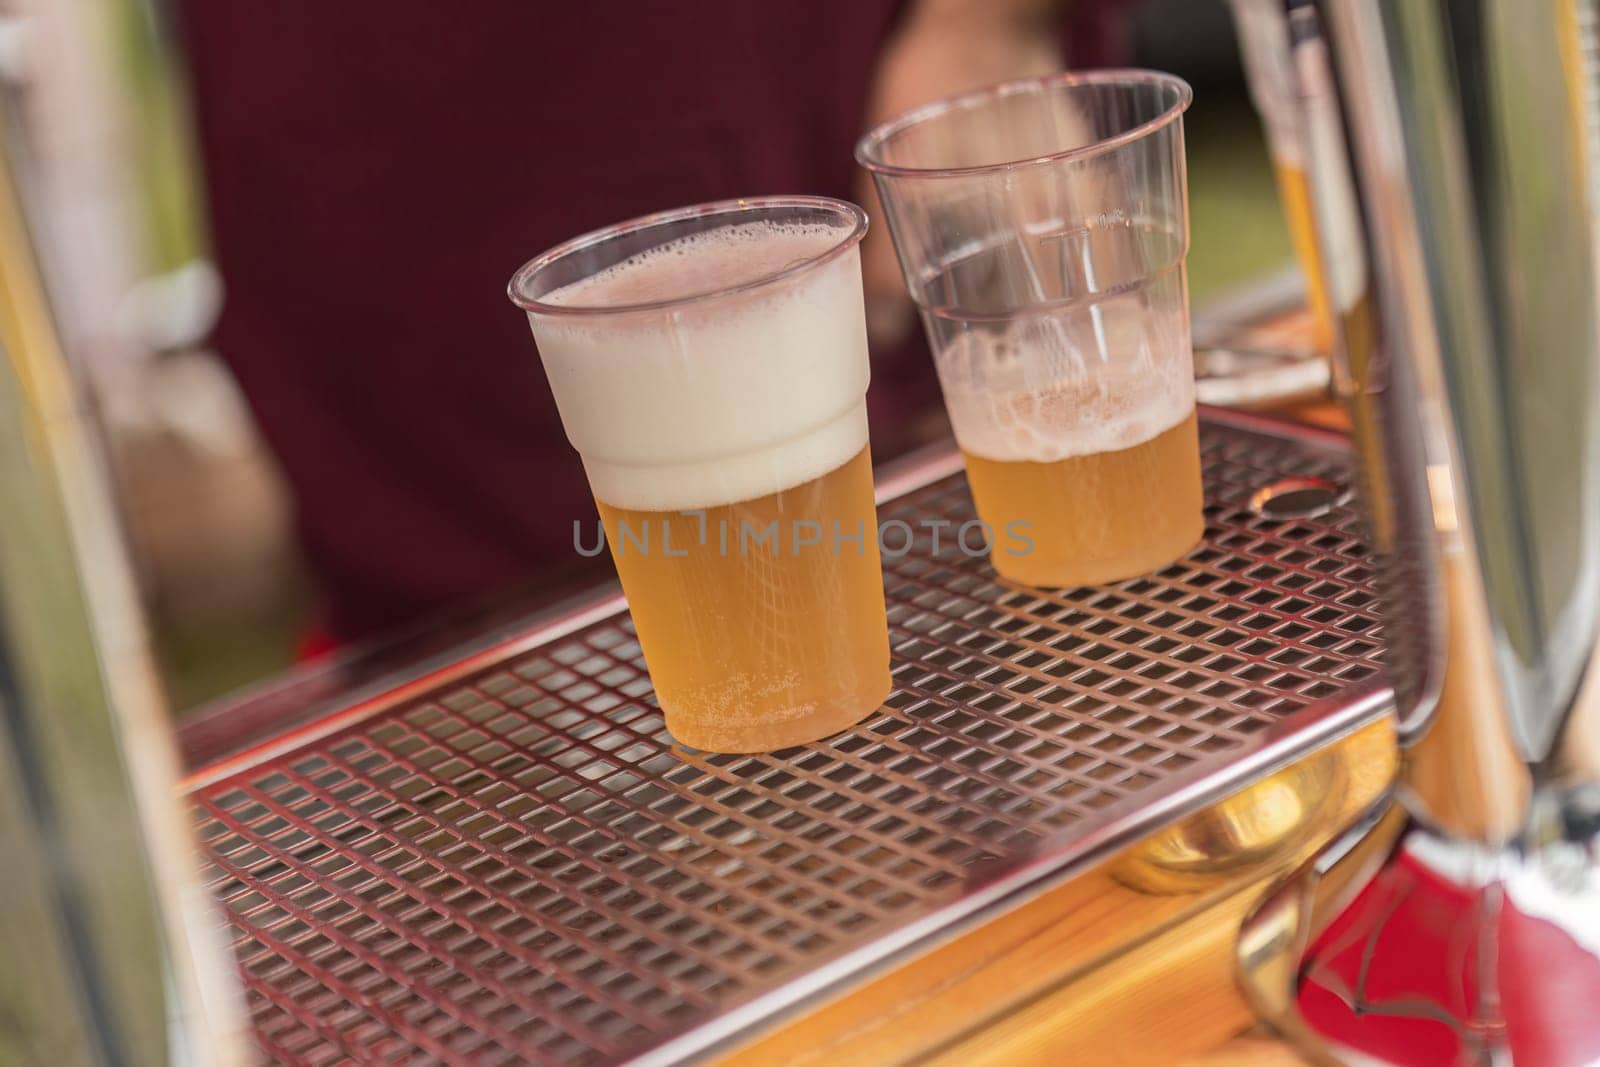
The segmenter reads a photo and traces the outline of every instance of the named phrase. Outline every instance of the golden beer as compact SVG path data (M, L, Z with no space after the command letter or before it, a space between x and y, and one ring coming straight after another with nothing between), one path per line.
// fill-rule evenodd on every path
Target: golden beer
M992 563L1003 577L1026 584L1047 587L1070 587L1120 580L1160 568L1194 547L1203 532L1202 492L1195 413L1152 438L1129 448L1071 456L1051 462L997 461L963 450L968 478L979 516L996 531Z
M856 158L871 171L887 215L908 288L921 313L956 442L964 455L979 518L988 528L991 561L1001 576L1040 586L1067 586L1119 579L1158 568L1185 552L1202 533L1194 381L1184 260L1189 245L1182 117L1193 95L1182 80L1148 71L1098 71L1016 81L929 105L877 127L857 144Z
M865 448L845 465L802 485L750 500L688 514L615 508L597 499L609 547L629 597L630 608L658 698L670 712L672 735L689 746L720 752L766 751L834 733L859 720L863 708L877 708L890 693L889 656L869 453Z
M567 434L583 461L667 728L680 743L720 753L764 751L818 739L851 725L878 708L890 692L889 652L864 399L869 373L858 247L867 219L854 206L815 198L769 198L684 209L586 236L533 261L513 278L512 297L526 308Z
M1323 269L1307 173L1303 167L1277 159L1273 165L1293 250L1306 277L1308 302L1314 325L1313 342L1319 352L1328 353L1333 345L1332 309Z
M989 527L992 564L1001 576L1025 584L1059 588L1110 582L1157 570L1191 549L1203 532L1203 503L1191 355L1180 283L1169 277L1164 283L1179 292L1163 294L1154 286L1097 302L1087 311L1019 315L998 324L975 323L929 332L935 338L943 391L979 518Z

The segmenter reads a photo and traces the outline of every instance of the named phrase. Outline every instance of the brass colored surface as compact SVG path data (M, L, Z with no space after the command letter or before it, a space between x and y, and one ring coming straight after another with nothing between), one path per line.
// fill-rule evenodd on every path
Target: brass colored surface
M1291 766L1162 832L1133 849L1111 869L1116 878L1131 887L1153 893L1186 892L1225 880L1253 867L1264 864L1324 826L1325 810L1347 786L1342 762L1336 760L1312 759Z
M1150 891L1129 885L1126 870L1153 871L1148 855L1171 856L1171 840L1204 840L1225 807L1237 825L1272 824L1280 817L1249 810L1278 808L1285 800L1281 775L1257 784L1077 877L1008 914L915 959L719 1060L726 1067L782 1063L796 1066L925 1062L958 1065L1163 1063L1205 1051L1249 1027L1253 1016L1234 980L1234 951L1241 924L1265 889L1337 835L1390 786L1399 764L1392 721L1383 718L1341 739L1302 761L1306 781L1342 782L1325 804L1301 806L1313 815L1295 834L1278 834L1276 848L1258 840L1255 852L1231 868L1213 862L1209 879L1189 876L1182 891L1170 879Z
M1403 794L1421 819L1434 828L1467 839L1501 845L1511 840L1526 823L1534 778L1519 749L1496 681L1493 639L1481 585L1459 555L1446 547L1441 554L1441 588L1447 606L1446 655L1438 708L1430 728L1406 753L1407 774Z
M1251 1033L1234 1039L1206 1053L1183 1060L1177 1067L1305 1067L1307 1061L1288 1045L1281 1041Z
M1309 942L1353 899L1379 868L1407 823L1405 810L1385 799L1383 813L1358 825L1324 854L1312 859L1259 902L1246 919L1237 944L1238 982L1258 1018L1294 1047L1304 1060L1319 1067L1338 1067L1340 1061L1331 1055L1322 1039L1304 1023L1297 1006L1299 968Z

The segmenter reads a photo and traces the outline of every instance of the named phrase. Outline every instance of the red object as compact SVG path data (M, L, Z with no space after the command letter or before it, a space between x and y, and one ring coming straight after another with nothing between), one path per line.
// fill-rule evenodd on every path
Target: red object
M320 658L336 650L340 646L326 630L319 626L313 625L301 631L295 639L294 658L297 663L307 663Z
M1299 1002L1305 1021L1328 1040L1397 1067L1435 1067L1482 1062L1480 1052L1494 1047L1519 1067L1575 1067L1600 1061L1600 963L1553 923L1524 913L1498 882L1480 889L1459 885L1430 868L1414 854L1402 852L1314 942L1304 969Z
M1410 856L1402 856L1382 872L1329 927L1311 949L1300 996L1300 1010L1311 1027L1333 1041L1400 1067L1439 1067L1460 1062L1466 1049L1455 1021L1471 1018L1476 992L1469 979L1468 957L1481 950L1474 913L1476 896L1431 872Z

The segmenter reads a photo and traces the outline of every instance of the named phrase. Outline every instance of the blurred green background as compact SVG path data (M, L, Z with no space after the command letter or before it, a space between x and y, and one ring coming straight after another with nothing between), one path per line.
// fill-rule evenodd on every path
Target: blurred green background
M1267 152L1249 102L1236 96L1207 99L1198 96L1185 129L1190 170L1191 244L1188 262L1191 286L1191 302L1195 304L1292 262L1292 253Z

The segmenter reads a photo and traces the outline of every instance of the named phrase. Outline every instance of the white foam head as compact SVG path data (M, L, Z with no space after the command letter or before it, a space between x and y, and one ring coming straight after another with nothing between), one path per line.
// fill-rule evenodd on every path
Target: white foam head
M1136 294L1102 301L1093 310L1079 309L1060 316L1023 316L1001 326L975 326L953 333L935 355L956 441L965 452L992 460L1053 462L1075 456L1123 450L1148 441L1187 418L1194 406L1194 384L1187 318L1181 302L1151 305Z
M658 511L712 507L771 494L811 480L844 464L867 446L865 398L869 371L858 251L853 248L796 274L726 296L637 311L529 316L567 435L582 457L594 495L611 506ZM757 222L732 225L666 243L544 297L544 303L573 308L610 308L694 297L750 283L818 256L839 243L840 232L824 225Z

